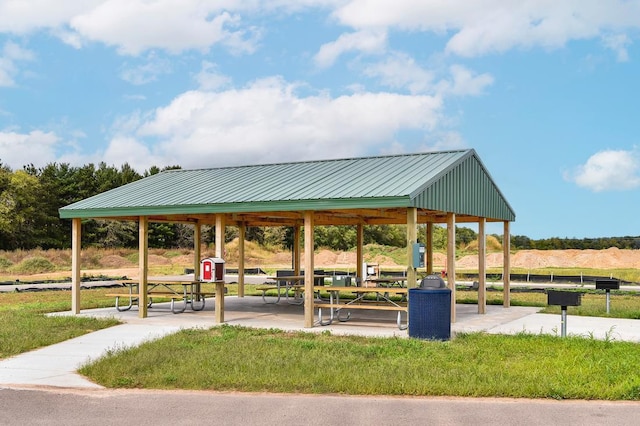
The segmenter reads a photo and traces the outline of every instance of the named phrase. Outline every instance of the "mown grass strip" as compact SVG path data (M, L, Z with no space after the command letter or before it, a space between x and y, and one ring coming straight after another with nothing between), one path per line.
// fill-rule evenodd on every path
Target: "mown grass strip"
M49 290L33 292L0 292L0 359L12 356L42 347L47 346L118 324L119 320L68 316L45 316L46 313L71 310L71 291L57 291ZM103 294L105 290L82 290L82 309L106 306L113 306L113 300L108 304Z
M525 334L506 336L478 334L462 334L447 342L422 341L418 339L346 337L300 332L291 333L274 330L259 330L227 326L221 326L208 330L186 330L137 348L112 351L108 356L81 369L81 373L106 387L123 388L217 390L224 391L326 393L370 395L450 395L454 396L629 400L640 400L639 345L631 343Z
M0 359L12 356L45 346L50 345L118 324L117 320L62 316L50 317L30 311L16 310L2 310L0 316Z

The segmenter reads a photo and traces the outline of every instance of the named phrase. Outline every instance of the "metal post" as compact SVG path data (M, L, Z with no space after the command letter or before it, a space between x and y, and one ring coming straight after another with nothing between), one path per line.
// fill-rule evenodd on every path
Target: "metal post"
M566 337L567 325L567 306L562 306L561 309L561 337Z
M610 312L610 290L608 289L606 289L606 313L609 314Z

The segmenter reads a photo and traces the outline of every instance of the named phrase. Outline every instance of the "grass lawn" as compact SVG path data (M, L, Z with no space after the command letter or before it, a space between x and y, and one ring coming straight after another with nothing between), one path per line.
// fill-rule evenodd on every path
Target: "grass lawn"
M79 317L49 317L44 314L51 312L70 310L71 300L71 293L67 291L42 291L40 292L20 292L0 293L0 355L0 359L8 357L53 344L118 324L118 320L110 319L99 319ZM96 299L97 294L90 291L83 291L83 296L88 300L83 300L83 308L98 307L99 303Z
M81 373L104 386L119 388L175 389L261 392L354 394L367 395L449 395L454 396L629 400L640 400L640 346L631 343L525 334L513 336L488 335L477 333L460 335L447 343L400 338L376 338L333 336L328 333L285 332L274 330L222 326L206 330L186 330L134 349L115 350L103 359L81 369Z
M477 333L460 335L448 342L433 342L414 339L393 339L333 336L328 333L287 333L277 330L256 330L238 327L223 326L205 330L184 330L174 335L130 349L115 349L98 362L84 367L81 372L93 380L108 387L134 388L189 389L382 395L435 395L521 397L534 398L640 400L640 345L624 342L527 334L500 336ZM117 321L74 317L47 317L44 313L70 310L71 296L69 291L0 293L0 359L112 325ZM640 297L634 294L617 294L612 297L612 316L637 318L640 311ZM103 295L114 289L86 289L81 293L82 309L114 306L114 299ZM513 292L513 305L545 306L546 294ZM605 315L604 294L585 294L582 301L585 311ZM459 303L474 303L475 292L456 291ZM502 292L488 291L488 303L501 303ZM258 294L252 286L247 286L246 294ZM229 285L229 294L236 294L237 286Z

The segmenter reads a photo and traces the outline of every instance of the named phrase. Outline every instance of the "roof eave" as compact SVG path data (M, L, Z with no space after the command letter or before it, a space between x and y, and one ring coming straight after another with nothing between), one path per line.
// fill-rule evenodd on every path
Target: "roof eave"
M379 208L410 207L410 199L407 195L402 197L387 197L381 198L298 200L271 202L253 202L195 205L139 206L130 207L90 209L71 209L67 207L59 209L60 218L65 219L82 218L80 219L143 216L203 214L261 212L290 211L316 211L340 209Z

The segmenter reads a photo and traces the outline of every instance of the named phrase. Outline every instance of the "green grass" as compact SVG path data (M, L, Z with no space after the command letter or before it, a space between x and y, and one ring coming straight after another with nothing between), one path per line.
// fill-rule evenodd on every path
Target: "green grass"
M100 319L80 317L61 317L45 316L46 313L62 311L67 311L71 309L71 291L40 291L38 292L18 292L0 293L0 355L0 359L8 357L53 344L118 324L116 319ZM82 309L111 306L115 306L112 301L103 296L107 290L82 290L81 295Z
M0 359L15 355L70 339L117 324L118 320L101 320L90 318L71 317L63 316L50 317L25 310L5 310L0 312L0 322L2 326L0 330Z
M640 283L640 269L636 268L611 268L607 269L597 268L571 268L546 267L542 268L531 269L521 268L511 268L511 274L525 274L529 273L533 275L562 276L585 276L612 277L634 283ZM487 268L487 280L501 281L502 273L502 268ZM472 270L462 269L458 268L456 272L461 275L468 273L469 274L478 273L478 269Z
M640 364L640 350L638 344L525 334L506 336L478 334L463 334L448 342L437 342L397 338L374 338L333 336L328 333L283 332L276 330L258 330L239 327L222 326L207 330L187 330L132 349L114 350L106 357L81 369L81 373L106 387L129 388L210 390L225 391L320 393L364 395L446 395L451 396L629 400L640 400L640 375L636 367Z
M107 387L126 388L218 390L225 391L324 393L364 395L433 395L577 399L640 400L640 345L633 343L588 338L552 336L522 333L514 336L475 334L461 334L447 342L434 342L412 339L347 337L333 336L328 333L289 333L276 330L256 330L237 327L222 326L207 330L184 330L174 335L130 349L112 349L104 359L82 368L81 373ZM117 321L75 317L48 317L44 313L70 310L71 291L0 292L0 359L113 325ZM640 296L620 293L612 296L612 316L631 317L640 310ZM114 289L81 290L82 309L114 306L114 299L104 295ZM578 314L574 310L583 309L590 314L604 312L604 295L592 293L583 295L583 307L570 309L570 315ZM513 292L512 305L546 306L546 294ZM460 290L456 292L458 302L474 303L477 292ZM502 291L487 291L488 303L501 304ZM246 295L259 294L254 286L246 285ZM237 285L229 285L229 295L237 294Z
M606 295L604 291L584 290L577 290L583 293L580 306L574 307L568 307L567 314L574 315L616 318L640 319L640 293L634 292L612 291L610 298L610 314L606 313ZM511 301L512 306L536 306L544 308L540 312L547 313L560 313L560 306L547 306L547 293L539 292L512 290ZM456 295L457 303L477 304L477 291L457 290ZM502 305L503 301L502 289L489 288L487 292L487 305Z

